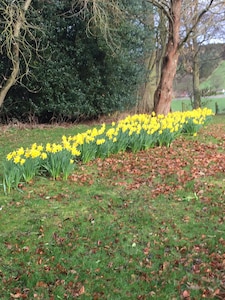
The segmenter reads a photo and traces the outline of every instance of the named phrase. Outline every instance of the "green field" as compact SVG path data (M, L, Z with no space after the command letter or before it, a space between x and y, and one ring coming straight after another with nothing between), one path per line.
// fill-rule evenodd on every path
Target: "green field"
M216 116L208 127L203 128L197 138L180 136L169 148L161 147L135 153L122 153L103 160L99 159L87 164L77 163L76 170L67 182L59 180L55 181L40 177L23 187L21 191L15 190L8 195L0 194L0 251L1 299L110 299L114 300L119 299L224 299L225 291L224 257L225 237L224 203L225 185L224 177L225 165L224 143L225 123L223 116ZM60 140L62 135L70 135L86 130L87 126L80 125L65 127L20 128L4 127L0 132L0 159L2 160L8 152L20 146Z
M210 97L202 98L202 107L207 107L211 109L215 114L216 110L216 103L217 103L219 111L219 113L225 113L225 97L221 96L222 97L217 97L214 96ZM182 111L191 110L192 108L190 99L184 98L186 99L184 99L180 98L182 99L177 99L172 101L172 106L171 104L172 110L173 111Z

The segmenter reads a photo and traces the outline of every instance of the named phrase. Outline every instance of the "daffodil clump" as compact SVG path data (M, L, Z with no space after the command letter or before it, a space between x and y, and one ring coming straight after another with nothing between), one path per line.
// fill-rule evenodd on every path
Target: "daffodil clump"
M71 145L61 144L54 144L47 143L45 146L34 143L31 147L25 149L22 147L12 152L8 153L6 159L3 163L3 186L5 193L9 192L14 187L18 187L20 182L24 182L28 183L37 175L49 175L51 178L56 179L62 175L62 179L67 179L69 175L74 169L74 161L75 157L80 155L80 153L75 147L71 148Z
M169 147L178 135L182 134L196 135L199 130L213 114L211 110L205 108L191 111L170 113L166 116L162 115L154 115L140 114L127 117L117 123L112 123L110 127L103 124L100 129L94 128L70 137L63 136L60 144L54 144L47 143L45 146L34 143L30 148L25 149L22 147L8 154L3 164L4 171L3 178L3 185L5 192L10 192L11 189L17 187L22 182L29 182L37 175L47 175L54 179L61 177L65 181L74 170L75 162L78 159L85 163L97 158L104 158L116 153L127 151L135 152L158 146L164 146Z

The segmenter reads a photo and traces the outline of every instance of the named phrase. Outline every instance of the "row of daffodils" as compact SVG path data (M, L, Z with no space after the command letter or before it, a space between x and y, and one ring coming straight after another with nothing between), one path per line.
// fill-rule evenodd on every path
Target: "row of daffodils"
M113 123L109 126L102 125L100 129L94 128L70 137L63 136L60 144L54 144L38 145L35 143L29 148L25 149L22 147L8 154L3 164L3 186L5 193L9 193L12 188L17 188L22 183L27 183L34 179L36 175L48 176L54 179L61 178L65 181L74 170L75 162L79 160L85 163L97 158L105 158L113 154L126 151L130 151L135 152L158 146L164 146L169 147L176 137L181 134L197 135L198 130L205 124L209 117L213 115L211 110L205 108L191 111L170 113L166 116L160 115L150 115L142 114L129 116L117 123Z

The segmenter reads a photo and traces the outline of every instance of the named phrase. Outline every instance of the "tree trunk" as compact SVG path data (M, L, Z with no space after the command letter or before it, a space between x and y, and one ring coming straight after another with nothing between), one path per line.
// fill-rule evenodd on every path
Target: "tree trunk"
M145 64L148 76L147 76L145 85L141 87L141 99L138 105L138 113L151 113L154 109L154 95L160 80L161 68L162 64L162 60L165 54L166 46L166 37L167 33L166 20L165 16L160 9L159 12L159 19L160 21L156 29L157 34L155 34L154 39L151 37L148 42L150 47L153 43L161 46L152 51L150 56L145 60ZM155 18L151 11L147 16L145 22L152 30L156 26L155 22Z
M196 109L200 107L201 107L201 100L200 81L200 71L199 52L199 46L196 32L197 30L197 28L194 29L196 30L192 31L195 33L192 39L193 51L194 51L193 56L193 71L192 75L193 89L193 108ZM197 17L197 12L199 1L197 0L195 2L194 8L194 12L193 12ZM196 24L196 19L195 22Z
M25 14L28 9L30 5L32 0L25 0L23 7L21 8L18 7L18 17L14 24L10 24L12 27L12 34L10 38L12 42L12 48L7 50L8 55L11 60L12 66L12 71L9 77L8 77L0 91L0 107L1 107L8 92L11 87L16 83L20 69L20 41L19 43L21 28L25 19Z
M169 24L168 33L168 37L165 54L163 60L162 64L160 81L154 95L154 111L158 114L162 114L167 115L170 111L173 94L173 82L176 72L178 62L179 54L179 33L180 29L181 9L181 0L172 0L171 3L170 12L170 16L168 19Z
M200 107L201 107L201 98L200 81L200 75L199 64L199 60L198 53L196 53L196 54L193 61L193 72L192 76L193 84L193 91L194 103L193 108L196 109Z
M141 100L139 101L136 109L138 113L149 113L153 111L154 105L154 93L156 88L155 67L156 53L154 50L150 57L148 57L145 61L146 68L148 75L147 75L145 84L139 89L139 94L141 94Z

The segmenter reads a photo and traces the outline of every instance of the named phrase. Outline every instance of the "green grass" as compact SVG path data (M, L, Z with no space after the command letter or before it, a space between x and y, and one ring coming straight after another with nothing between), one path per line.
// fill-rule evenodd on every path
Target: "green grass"
M215 114L216 110L216 102L217 104L219 109L219 113L225 113L225 97L218 98L211 96L212 97L202 98L202 106L211 109ZM172 110L173 111L184 111L191 110L192 108L190 99L184 98L185 99L180 98L182 99L177 99L172 101L172 106L171 104Z
M54 143L61 142L62 135L74 135L79 132L83 132L87 130L88 126L84 125L68 126L63 127L61 126L47 126L41 125L33 128L29 126L25 126L21 125L21 128L17 128L17 126L8 126L2 127L0 134L0 160L2 160L5 155L11 151L21 146L28 147L32 144L36 142L38 144L46 144L47 142Z
M24 187L22 192L14 191L8 195L0 195L0 251L1 299L75 299L78 295L80 299L183 299L187 291L192 299L215 299L221 295L224 282L224 248L225 244L224 205L225 183L223 173L225 169L224 148L225 121L221 116L213 119L213 123L201 131L198 137L180 138L169 148L163 147L140 152L136 154L128 153L113 156L104 160L99 159L86 165L78 164L74 175L66 182L38 178L32 183ZM0 132L1 161L6 153L20 146L27 146L34 142L60 141L62 135L74 134L87 128L79 125L66 128L56 127L40 129L10 129Z
M182 111L191 110L192 108L191 109L191 104L190 99L184 98L185 99L180 98L182 99L174 99L171 104L171 107L172 111Z

